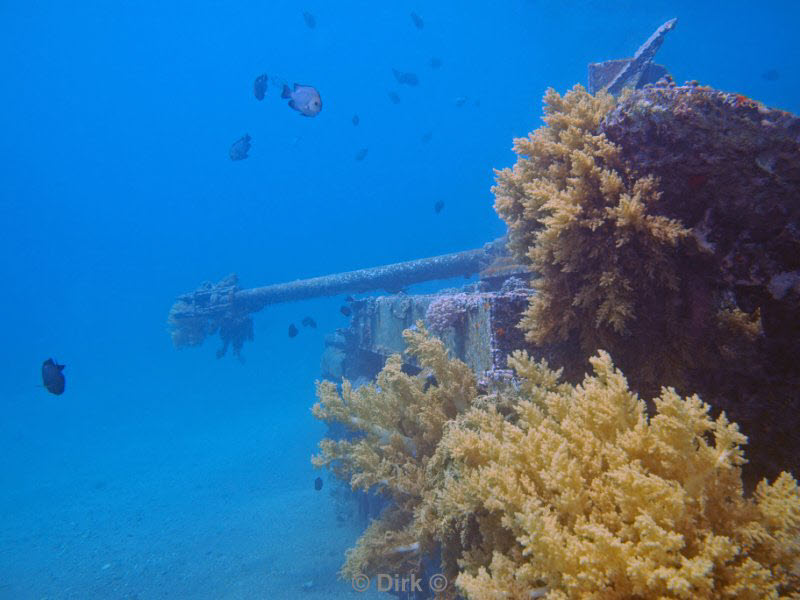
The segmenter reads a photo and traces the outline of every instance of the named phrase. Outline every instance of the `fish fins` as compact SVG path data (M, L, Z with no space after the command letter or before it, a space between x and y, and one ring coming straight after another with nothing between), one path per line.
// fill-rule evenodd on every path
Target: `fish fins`
M294 100L290 100L288 104L289 107L295 110L299 110L296 105Z
M285 99L291 97L291 91L288 86L288 85L284 83L283 86L281 94L281 98ZM298 84L295 84L295 88L296 86Z

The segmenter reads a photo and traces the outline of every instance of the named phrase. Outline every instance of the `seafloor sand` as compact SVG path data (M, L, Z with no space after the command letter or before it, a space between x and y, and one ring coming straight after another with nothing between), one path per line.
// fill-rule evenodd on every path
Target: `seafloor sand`
M266 405L232 415L223 408L199 411L190 419L176 419L175 415L116 416L116 424L100 419L101 427L79 421L74 425L53 423L51 431L30 431L36 415L0 425L6 446L16 450L0 459L0 599L135 599L166 598L219 599L300 598L317 599L390 597L377 591L358 593L336 576L345 549L354 541L364 524L337 522L329 482L320 493L313 490L314 473L308 464L310 445L308 438L298 444L292 430L306 424L277 424L274 409ZM138 431L136 423L150 423L150 429Z

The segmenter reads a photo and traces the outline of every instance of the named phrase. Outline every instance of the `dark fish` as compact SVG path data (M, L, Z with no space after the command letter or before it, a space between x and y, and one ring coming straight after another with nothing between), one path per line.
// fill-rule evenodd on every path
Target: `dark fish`
M268 74L260 74L255 80L253 86L254 94L256 99L260 101L264 99L267 90L268 80Z
M423 392L427 391L431 387L438 387L438 382L436 378L433 374L428 374L426 378L425 377L425 382L423 386Z
M444 201L440 200L439 200L435 203L434 207L435 213L438 214L442 211L445 205Z
M63 393L65 388L65 378L63 372L65 365L58 365L51 357L42 363L42 379L44 387L52 394L59 395Z
M297 327L293 323L289 325L288 331L288 335L291 339L292 338L296 337L299 331Z
M317 477L314 482L314 488L316 491L320 491L322 489L323 485L323 481L321 477Z
M246 159L251 146L250 141L252 137L246 134L234 143L229 150L229 156L233 161Z
M301 113L303 116L312 117L316 116L322 109L322 102L318 91L314 87L295 83L292 90L285 83L282 89L281 98L290 100L288 104L293 109Z
M429 131L425 133L424 133L422 137L421 138L422 143L428 143L432 138L433 132Z
M349 295L345 297L345 301L348 302L355 302L355 298L351 295Z
M776 81L780 78L780 74L778 70L773 68L767 70L762 73L762 78L767 81Z
M400 102L400 97L396 92L392 91L388 92L389 99L390 99L392 103L397 104L401 103Z
M395 78L400 84L412 86L416 86L420 83L417 75L412 72L403 72L393 68L392 70Z
M353 125L356 126L358 126L360 122L360 119L358 115L357 114L353 116L351 120Z
M302 322L301 322L304 327L309 327L314 328L318 327L315 321L312 317L308 316L307 316L303 318Z
M316 20L313 14L312 14L307 11L303 11L302 15L306 25L311 29L315 28L316 24Z
M442 61L440 58L436 57L432 57L429 62L430 67L433 69L439 69L442 65Z
M410 15L412 21L415 26L419 29L423 29L424 27L424 21L417 13L413 12Z
M347 317L351 316L352 312L352 310L347 306L341 306L340 309L341 314Z
M362 148L356 153L355 158L355 160L360 161L364 159L367 156L368 150L367 148Z

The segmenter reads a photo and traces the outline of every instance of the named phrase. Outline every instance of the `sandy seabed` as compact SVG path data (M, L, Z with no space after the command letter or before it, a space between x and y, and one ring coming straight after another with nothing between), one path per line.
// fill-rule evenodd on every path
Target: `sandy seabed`
M345 552L364 528L364 522L338 522L328 479L322 491L314 491L309 448L292 446L290 428L276 424L268 406L228 417L225 412L182 420L138 419L151 424L149 429L133 426L128 419L99 430L78 426L62 437L56 427L46 436L23 421L6 422L0 429L9 451L0 460L0 598L9 600L76 599L148 600L153 599L345 599L390 598L388 594L375 591L358 592L336 576Z

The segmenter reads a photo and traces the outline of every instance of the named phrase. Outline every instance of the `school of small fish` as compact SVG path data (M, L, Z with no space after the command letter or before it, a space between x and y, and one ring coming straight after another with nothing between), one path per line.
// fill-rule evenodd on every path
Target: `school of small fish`
M279 76L262 73L253 80L253 94L256 100L264 101L270 89L280 89L280 99L287 100L288 107L302 116L310 118L318 116L322 110L323 104L320 92L316 87L295 82L291 84ZM232 161L239 161L248 158L252 139L248 133L231 144L228 155ZM392 74L397 85L413 88L420 85L420 78L414 71L391 68ZM317 27L317 16L304 9L301 13L303 21L308 29L313 30ZM425 21L417 12L411 12L409 16L414 27L421 31L425 29ZM434 70L440 70L444 61L436 55L428 59L428 66ZM401 97L398 91L390 89L387 93L390 102L396 106L401 103ZM369 152L369 147L361 147L354 153L354 159L359 162L364 160ZM298 336L300 329L292 322L288 328L288 337L293 338ZM312 317L306 316L301 322L303 327L316 328L316 323ZM469 98L465 96L459 96L453 101L456 107L464 106ZM432 139L433 131L426 131L420 138L421 143L426 144ZM434 213L441 213L445 205L444 200L437 200L434 205ZM344 305L339 308L342 315L350 317L352 313L350 307ZM360 118L356 112L351 118L352 126L359 126ZM479 100L472 100L475 106L479 105Z
M320 114L324 105L319 90L313 86L293 82L291 87L287 81L277 76L261 73L253 80L252 91L256 100L260 102L266 99L269 89L280 89L280 99L287 100L288 107L305 117L313 118ZM42 365L41 372L43 387L49 392L55 395L61 395L65 389L64 365L59 364L49 357ZM251 147L252 136L246 133L232 143L229 149L229 158L233 161L240 161L248 158ZM421 81L415 72L391 68L392 73L397 84L409 87L417 87ZM306 27L312 30L317 27L317 20L314 14L304 9L301 14ZM415 12L410 12L412 25L421 31L426 27L422 17ZM429 58L428 65L433 70L441 69L443 62L439 56ZM302 319L301 323L304 328L317 329L317 323L310 315ZM368 147L362 147L353 154L356 161L363 161L367 156L369 151ZM388 90L388 99L394 105L400 104L401 98L396 90ZM295 338L301 331L294 323L290 323L287 330L288 338ZM764 79L772 82L780 76L776 70L770 69L763 74ZM352 309L346 305L342 305L339 310L344 317L352 316ZM442 213L445 201L439 200L433 205L436 214ZM427 131L420 138L422 143L427 143L432 139L433 131ZM361 118L355 112L351 118L352 126L359 126ZM455 106L460 107L466 103L467 97L463 96L455 99ZM314 485L316 491L322 490L322 478L316 478ZM348 295L344 300L349 303L355 300ZM478 100L472 100L475 105L479 105Z

